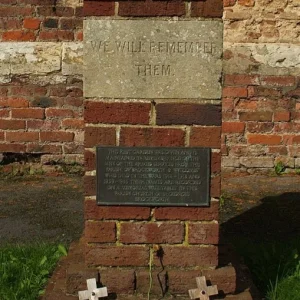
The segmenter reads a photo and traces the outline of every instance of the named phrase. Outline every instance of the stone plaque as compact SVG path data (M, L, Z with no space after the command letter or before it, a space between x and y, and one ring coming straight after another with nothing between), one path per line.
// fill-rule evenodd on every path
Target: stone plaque
M210 186L210 148L169 148L137 147L133 148L125 147L97 147L97 201L98 205L125 205L148 206L208 206L210 202L209 190Z
M223 26L221 21L169 20L85 20L84 25L84 97L134 98L185 98L220 99L221 95L222 49L222 38Z

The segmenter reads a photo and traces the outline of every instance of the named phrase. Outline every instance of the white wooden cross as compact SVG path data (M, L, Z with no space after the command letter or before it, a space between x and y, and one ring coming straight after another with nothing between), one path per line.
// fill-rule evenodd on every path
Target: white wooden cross
M101 297L106 297L108 296L107 287L97 288L96 279L92 278L94 279L88 279L87 282L87 286L88 290L78 292L79 298L79 300L97 300Z
M201 300L208 300L210 299L209 297L213 295L217 295L218 294L218 290L216 285L212 286L207 286L205 275L201 277L197 277L196 280L197 285L197 289L189 290L189 293L190 299L197 299L199 298Z

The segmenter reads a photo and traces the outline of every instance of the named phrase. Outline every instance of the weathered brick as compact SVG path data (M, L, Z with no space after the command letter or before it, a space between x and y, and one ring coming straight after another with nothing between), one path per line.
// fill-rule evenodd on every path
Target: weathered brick
M223 0L208 0L204 1L192 1L191 10L191 16L194 17L204 17L217 18L221 18L223 14Z
M84 162L85 170L87 171L91 171L96 169L96 156L94 152L89 151L85 151L84 154Z
M116 145L116 129L113 127L86 127L85 130L85 140L84 144L86 148L91 148L97 145L103 145L107 146L111 145L112 146Z
M226 74L225 77L224 81L224 85L231 86L240 86L257 85L260 83L258 75L254 75L238 74Z
M221 193L221 178L219 174L218 176L216 176L212 178L211 177L210 190L210 196L213 197L217 198L220 197Z
M278 112L274 112L274 122L286 122L290 121L291 115L292 114L288 111L276 111Z
M175 224L163 223L121 223L120 242L127 244L146 243L166 243L171 244L178 243L182 243L184 239L184 224Z
M40 143L31 143L26 145L26 152L31 153L46 153L57 154L61 154L62 152L62 147L58 145L43 145Z
M210 203L210 207L160 207L156 208L154 212L154 216L156 220L180 220L201 221L205 221L218 220L219 214L219 206L218 202L213 201Z
M237 103L235 108L239 110L252 110L252 111L257 109L258 105L258 101L256 100L242 99Z
M83 105L83 100L84 99L80 98L69 97L64 99L64 104L67 106L80 107L80 109Z
M85 224L85 232L84 230L85 241L89 243L104 243L115 242L116 240L116 226L115 222L108 222L90 221L86 221Z
M272 121L273 116L273 112L269 111L258 111L254 112L239 112L239 120L242 121Z
M10 30L21 29L22 27L22 20L18 18L11 18L7 19L3 18L1 19L0 20L0 29L5 30Z
M151 285L150 282L150 278L149 269L145 268L142 269L136 270L136 292L142 294L146 294L150 291L151 296L152 295L160 295L162 294L162 290L166 292L169 287L168 284L168 272L153 268L151 274L152 272Z
M87 279L94 278L98 278L98 270L93 268L87 268L84 263L80 263L76 262L69 265L66 271L66 280L65 284L66 292L71 295L78 295L78 291L87 289L86 288L86 283Z
M130 270L126 269L118 268L119 269L112 268L108 268L106 269L101 269L99 270L101 283L108 288L108 293L126 294L130 294L134 293L135 289L135 270L131 269Z
M8 93L8 88L5 86L0 86L0 96L3 97L3 96L6 97Z
M42 87L40 87L33 85L24 85L18 86L18 85L16 86L12 86L11 89L11 95L22 96L32 96L34 95L36 90L42 88L45 92L46 90L46 89Z
M0 109L0 118L8 118L10 114L10 109Z
M58 19L50 18L46 18L43 22L43 26L47 28L58 28Z
M45 113L46 117L55 118L66 118L73 117L73 110L60 108L46 108Z
M42 96L36 96L32 102L31 100L30 106L33 107L39 107L44 108L53 107L57 105L58 105L58 103L56 99L50 97Z
M234 98L223 98L222 101L222 111L224 112L228 111L232 111L234 108Z
M34 12L34 8L29 6L21 7L23 6L1 6L0 9L0 17L10 17L29 16L33 14Z
M27 129L42 130L48 131L51 130L59 130L60 128L60 122L56 120L26 120L27 125Z
M211 173L219 173L221 170L221 153L217 153L213 152L212 154L211 152Z
M64 30L53 30L51 31L41 31L39 34L39 38L40 40L51 41L70 41L74 40L74 34L72 31Z
M146 220L150 218L150 208L148 207L121 206L100 206L96 204L96 201L92 200L85 200L85 218L88 219L100 220L104 219L108 220L110 219L129 220Z
M75 36L75 40L82 41L83 41L83 31L78 31L80 32L77 32Z
M0 98L0 107L4 107L19 108L23 108L28 107L29 103L29 101L27 99L23 98L18 98L12 97L6 98Z
M67 154L82 154L84 150L84 149L83 145L82 145L75 143L68 143L63 145L64 153ZM80 162L81 164L81 161Z
M221 142L221 128L219 127L214 127L211 126L207 127L192 127L191 131L190 142L190 146L204 147L219 148L220 148Z
M5 41L35 41L35 35L33 32L29 31L28 32L20 30L17 30L13 31L8 31L3 33L2 36L2 40Z
M23 27L26 29L30 29L35 30L39 29L41 21L40 19L34 18L25 18L23 22Z
M188 242L191 244L218 244L219 240L219 225L214 223L209 224L195 223L189 223L188 228Z
M254 133L271 133L274 127L274 123L272 122L247 122L247 132Z
M248 87L248 96L251 97L265 97L272 98L281 97L282 94L280 90L275 88L267 88L263 86L252 86Z
M41 16L45 16L47 17L51 16L66 17L72 17L74 14L74 8L70 7L62 6L38 6L37 9L37 14Z
M224 87L223 90L223 97L234 97L243 98L247 98L248 94L248 92L247 88L243 87Z
M293 76L261 76L261 85L270 86L276 86L280 87L281 86L285 87L294 86L296 83L296 78Z
M195 288L195 281L191 280L191 278L195 278L201 276L206 276L206 279L212 283L217 285L220 292L222 290L225 294L232 293L236 292L236 275L235 268L231 266L226 266L226 267L214 269L212 270L208 269L198 270L182 270L176 269L172 270L168 270L169 284L169 292L177 294L185 294L187 290Z
M84 2L82 14L84 15L82 16L109 16L114 15L115 11L115 3L112 1L87 1L85 0Z
M8 120L0 119L0 129L8 130L12 130L25 129L25 125L26 125L25 121L21 120Z
M283 139L283 144L287 145L300 144L300 135L283 135L282 141Z
M278 132L283 133L287 132L291 133L294 132L296 133L300 131L300 124L296 123L292 123L291 122L287 123L275 123L274 126L274 132Z
M262 167L266 168L270 168L274 167L274 158L270 157L241 157L240 160L240 164L248 168L262 168Z
M147 266L149 257L149 248L142 246L108 246L92 245L86 247L86 252L85 259L87 266L107 266L111 267L116 266L120 267L125 266Z
M121 1L119 4L119 16L139 16L143 17L150 16L181 16L185 14L185 4L181 1L154 1L149 0L145 1Z
M287 96L298 99L300 98L300 88L299 88L292 90L285 94L287 95Z
M247 137L248 143L251 144L255 144L274 145L278 145L281 143L282 139L282 137L278 135L272 135L254 134L248 134Z
M217 126L221 125L221 106L211 105L185 104L179 103L157 103L155 109L156 107L156 121L157 125L176 125L180 124L189 125L196 125Z
M65 119L63 120L62 121L62 127L64 127L66 129L83 129L84 127L84 120L82 119Z
M8 144L0 144L0 152L10 152L14 153L25 152L26 150L26 146L25 144L21 144L12 143Z
M200 266L198 267L217 266L218 264L218 248L214 246L206 246L202 247L196 246L164 246L163 249L164 254L163 258L163 262L164 266L189 267ZM160 264L159 259L155 256L154 261L155 265L159 266Z
M83 96L83 92L82 87L74 86L68 86L67 89L68 97L81 97Z
M94 176L85 176L84 179L84 191L86 196L92 196L96 195L96 177Z
M241 122L223 122L222 125L222 132L225 133L243 133L245 129L245 123Z
M60 142L69 142L73 141L74 137L74 133L70 132L60 131L54 131L52 132L41 132L40 135L41 141Z
M126 127L122 127L120 133L120 145L123 146L180 146L184 146L185 133L182 129L164 128L146 128Z
M12 142L27 142L38 141L39 139L39 133L37 132L6 132L6 140Z
M286 146L271 146L269 147L268 148L268 153L272 154L281 155L286 155L288 154L288 150Z
M50 86L49 93L50 96L63 97L67 96L67 90L65 85L52 85L54 86Z
M97 123L120 124L142 124L144 125L149 124L151 104L149 103L131 103L109 102L87 102L85 105L85 121L88 123Z
M253 7L255 4L255 0L238 0L238 4L242 6L251 7Z
M21 108L19 109L15 108L17 109L12 109L12 118L16 118L33 119L44 119L44 109L40 108Z

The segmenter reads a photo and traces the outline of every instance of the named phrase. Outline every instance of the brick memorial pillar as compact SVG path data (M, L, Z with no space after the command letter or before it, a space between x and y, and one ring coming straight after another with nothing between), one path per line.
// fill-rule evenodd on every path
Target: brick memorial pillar
M196 287L195 278L202 274L224 294L235 293L235 272L233 267L218 268L218 264L220 173L222 45L222 0L213 0L189 2L181 1L84 1L83 12L85 16L84 28L85 159L85 266L99 274L101 283L107 287L110 293L116 293L121 300L123 295L131 295L140 299L149 292L152 299L166 294L188 296L188 290ZM191 149L195 147L208 148L210 153L207 159L209 175L209 189L203 197L208 197L208 205L203 206L198 203L165 206L159 202L146 206L137 200L134 204L126 205L122 204L106 205L96 199L97 189L96 172L104 172L102 168L96 168L96 146L117 146L109 149L121 149L139 147L164 147L161 149ZM133 198L133 193L126 194L124 182L121 195ZM116 151L119 160L123 154ZM179 175L179 179L192 178Z

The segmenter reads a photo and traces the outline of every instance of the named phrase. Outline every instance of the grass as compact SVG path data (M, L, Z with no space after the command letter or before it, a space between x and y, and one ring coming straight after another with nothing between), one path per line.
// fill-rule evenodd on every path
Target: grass
M300 250L300 238L287 241L267 241L256 243L252 240L242 239L232 241L238 252L244 259L245 264L248 266L252 274L254 282L257 287L262 293L267 300L300 300L300 260L299 256Z
M35 243L37 244L23 245L8 245L0 247L0 300L36 300L39 296L43 294L46 283L60 257L67 254L64 246L44 243Z

